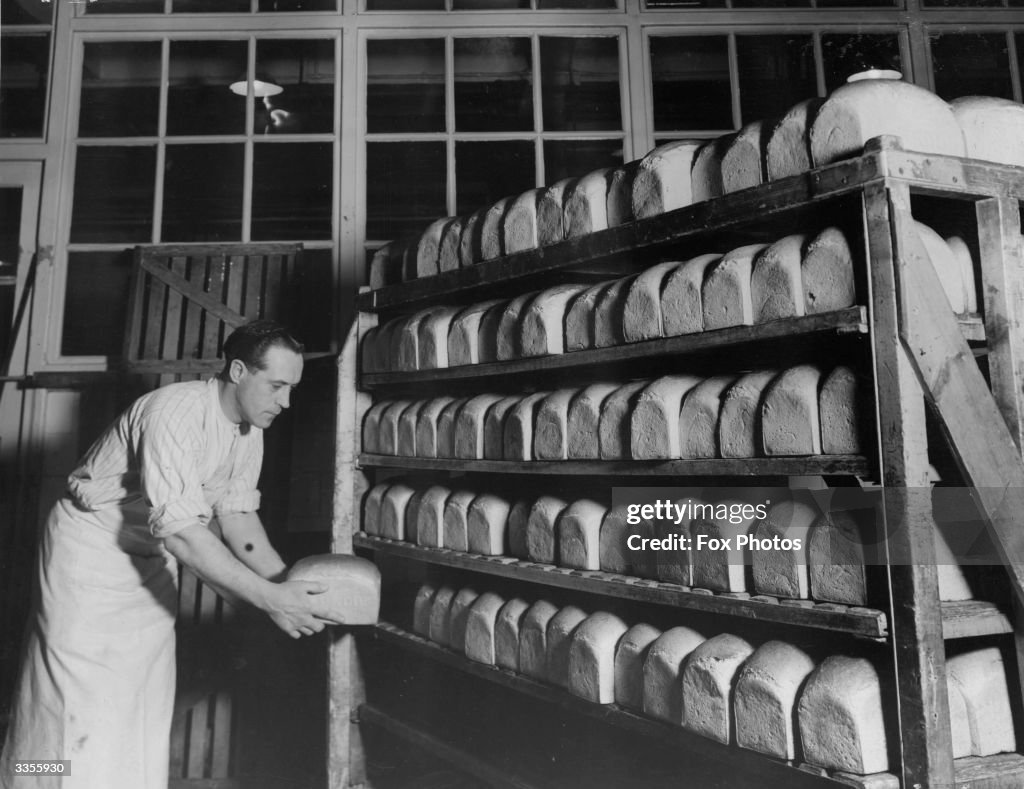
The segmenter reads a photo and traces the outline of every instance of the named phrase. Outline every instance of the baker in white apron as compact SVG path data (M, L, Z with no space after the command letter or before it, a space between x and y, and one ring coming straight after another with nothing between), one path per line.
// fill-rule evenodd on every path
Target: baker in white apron
M257 514L260 494L256 489L263 453L262 431L290 402L290 392L302 376L302 347L277 324L261 321L241 327L224 343L225 367L219 378L169 385L141 397L105 431L70 477L68 493L53 507L42 534L36 587L20 679L0 763L0 789L167 789L169 740L175 685L175 634L179 560L228 599L257 605L294 638L324 629L316 596L326 588L314 583L281 580L286 566L269 542ZM66 776L26 774L18 763L30 760L67 761ZM223 539L208 528L216 517Z

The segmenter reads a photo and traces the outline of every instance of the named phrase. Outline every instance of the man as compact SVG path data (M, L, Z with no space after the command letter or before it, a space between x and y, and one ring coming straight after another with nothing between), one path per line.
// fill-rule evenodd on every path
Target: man
M283 580L285 564L271 545L257 513L260 497L256 487L262 461L262 433L286 407L303 371L302 346L279 325L261 320L238 328L224 343L225 364L218 378L169 385L139 398L97 440L71 475L67 494L54 506L42 535L36 590L20 683L0 764L0 789L55 787L62 789L166 789L175 678L175 637L177 562L185 565L228 600L256 605L290 636L310 635L324 628L317 596L327 588L320 584ZM24 777L16 760L68 760L67 777Z

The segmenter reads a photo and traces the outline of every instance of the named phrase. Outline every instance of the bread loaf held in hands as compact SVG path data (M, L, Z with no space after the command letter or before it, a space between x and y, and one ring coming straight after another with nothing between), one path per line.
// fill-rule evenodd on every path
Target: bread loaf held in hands
M317 554L300 559L286 573L287 580L325 583L329 588L322 596L328 607L330 623L341 625L363 625L376 624L379 615L381 578L379 570L374 563L364 558L343 554Z

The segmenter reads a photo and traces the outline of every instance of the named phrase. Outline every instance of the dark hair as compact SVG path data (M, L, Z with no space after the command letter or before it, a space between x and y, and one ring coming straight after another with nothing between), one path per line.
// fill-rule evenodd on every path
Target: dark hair
M292 336L282 325L270 320L255 320L239 327L224 341L223 350L225 361L225 369L236 359L241 360L250 370L265 369L265 355L269 348L279 345L300 355L305 347Z

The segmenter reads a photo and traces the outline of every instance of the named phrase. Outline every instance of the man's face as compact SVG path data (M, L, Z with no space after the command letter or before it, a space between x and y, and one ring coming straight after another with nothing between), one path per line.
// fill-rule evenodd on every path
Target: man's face
M264 356L264 369L249 369L239 362L233 372L233 378L237 384L236 399L239 415L243 421L259 428L267 428L282 410L289 407L292 390L301 380L303 365L302 356L284 347L271 346Z

